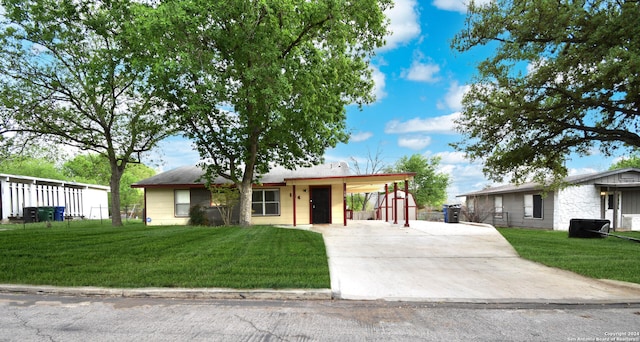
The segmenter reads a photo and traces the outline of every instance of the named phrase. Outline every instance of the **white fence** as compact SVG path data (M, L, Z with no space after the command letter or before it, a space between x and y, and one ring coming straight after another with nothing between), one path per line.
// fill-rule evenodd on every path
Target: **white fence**
M67 182L56 180L22 176L0 174L0 189L1 195L0 208L2 220L13 219L23 219L25 207L65 207L64 215L68 217L82 217L96 219L103 217L108 217L108 198L107 194L110 188L106 186ZM95 207L104 209L96 210Z

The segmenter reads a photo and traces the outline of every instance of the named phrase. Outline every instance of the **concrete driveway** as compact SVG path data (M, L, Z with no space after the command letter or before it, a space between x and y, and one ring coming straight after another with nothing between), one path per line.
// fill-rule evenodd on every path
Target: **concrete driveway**
M421 221L410 221L411 229L379 221L349 221L346 227L337 225L312 228L323 234L329 260L332 292L336 298L352 299L407 301L488 302L511 303L527 302L546 303L573 303L592 302L640 303L640 285L591 279L570 272L548 267L520 258L512 247L493 227L464 224L450 224Z

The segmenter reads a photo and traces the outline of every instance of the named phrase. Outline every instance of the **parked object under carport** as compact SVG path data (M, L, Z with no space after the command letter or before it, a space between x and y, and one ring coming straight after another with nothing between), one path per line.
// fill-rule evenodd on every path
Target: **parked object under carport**
M625 236L610 234L610 221L603 219L571 219L569 229L569 238L602 238L611 236L640 243L640 239L633 238Z

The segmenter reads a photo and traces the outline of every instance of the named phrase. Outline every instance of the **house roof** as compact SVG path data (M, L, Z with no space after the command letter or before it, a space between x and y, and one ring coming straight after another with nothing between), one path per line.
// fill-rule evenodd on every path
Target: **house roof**
M362 175L352 175L348 164L343 162L320 165L293 170L289 170L283 167L274 167L266 174L260 176L260 184L267 185L275 185L319 183L334 179L345 179L351 192L370 192L377 191L384 183L408 179L412 179L415 173L405 173ZM186 166L171 170L140 181L131 186L136 188L187 187L203 187L205 182L202 178L204 172L202 168L197 166ZM219 176L213 184L223 184L230 182Z
M457 197L469 196L486 195L510 193L518 192L535 191L541 190L543 187L540 183L534 182L530 182L519 185L510 184L501 186L491 187L478 191L457 195ZM586 174L569 176L564 178L564 182L571 185L575 185L588 182L593 181L610 176L630 172L635 172L640 174L640 169L636 168L626 168L624 169L610 170L606 171ZM636 182L620 183L611 183L595 182L595 185L601 186L620 187L636 187L640 186L640 183Z

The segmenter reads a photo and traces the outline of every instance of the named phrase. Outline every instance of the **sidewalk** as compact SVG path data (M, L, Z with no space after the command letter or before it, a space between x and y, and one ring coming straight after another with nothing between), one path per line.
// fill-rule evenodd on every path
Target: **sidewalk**
M410 221L410 229L379 221L349 221L347 226L316 227L312 229L323 234L329 259L332 292L336 298L360 300L425 301L431 302L512 303L611 303L640 303L640 285L611 281L596 280L522 259L517 254L508 242L493 227L464 224L448 224L436 222Z

